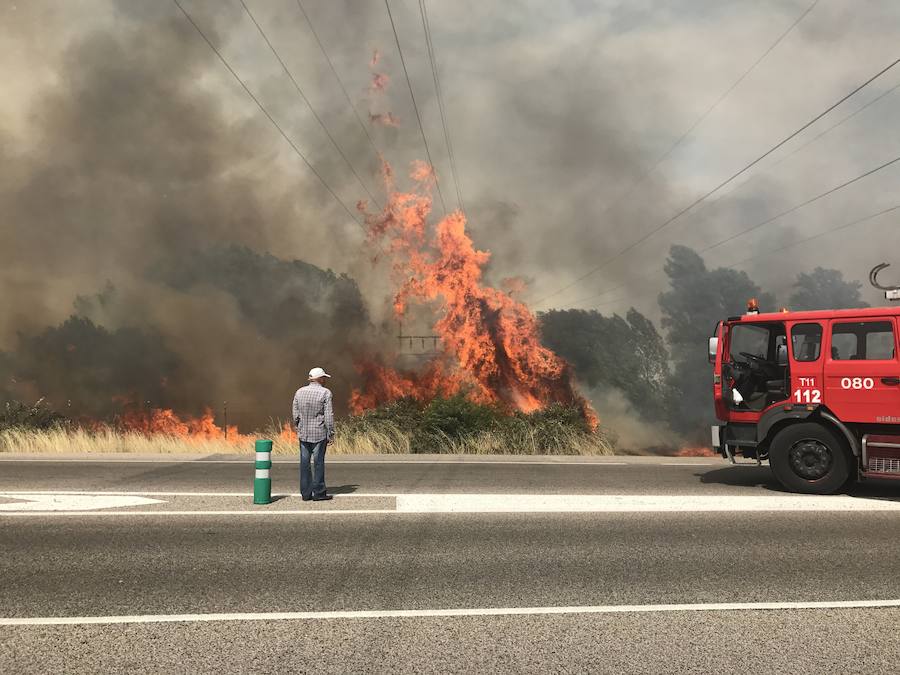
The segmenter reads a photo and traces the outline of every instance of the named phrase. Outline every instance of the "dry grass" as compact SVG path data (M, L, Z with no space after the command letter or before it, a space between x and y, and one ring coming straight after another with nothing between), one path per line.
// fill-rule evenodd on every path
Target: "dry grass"
M165 454L248 454L254 452L254 438L266 438L274 440L273 453L280 455L297 454L297 438L282 433L279 429L261 431L259 435L248 435L230 440L189 438L162 435L146 436L138 433L107 430L94 432L78 429L57 428L48 430L8 429L0 431L0 453L24 453L47 454L71 453L80 454L120 453ZM461 454L513 454L520 455L543 454L602 455L612 454L612 446L602 435L568 432L564 429L553 448L539 447L526 431L516 437L491 431L479 432L456 439L445 435L435 439L433 452ZM409 454L411 447L411 436L394 425L384 423L363 430L351 429L344 433L339 432L327 451L332 454Z

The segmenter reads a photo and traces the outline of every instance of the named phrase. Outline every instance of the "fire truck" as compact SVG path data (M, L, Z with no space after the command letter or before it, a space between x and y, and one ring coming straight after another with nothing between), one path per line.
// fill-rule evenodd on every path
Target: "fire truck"
M760 313L757 301L750 300L746 314L720 321L709 341L709 361L714 364L713 387L716 416L721 423L712 427L712 447L735 464L738 456L760 463L767 459L775 478L790 491L829 495L860 479L873 478L900 479L900 307L889 307L817 311ZM883 263L871 271L870 282L885 292L887 300L900 300L900 287L880 286L876 275L889 265Z

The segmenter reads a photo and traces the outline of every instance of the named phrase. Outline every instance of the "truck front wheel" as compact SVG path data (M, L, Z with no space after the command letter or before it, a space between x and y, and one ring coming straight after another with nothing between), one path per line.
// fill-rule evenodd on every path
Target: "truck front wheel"
M789 426L777 433L771 443L769 460L774 476L788 489L795 492L814 494L831 494L839 490L848 480L850 473L850 462L842 440L827 427L816 423L800 423Z

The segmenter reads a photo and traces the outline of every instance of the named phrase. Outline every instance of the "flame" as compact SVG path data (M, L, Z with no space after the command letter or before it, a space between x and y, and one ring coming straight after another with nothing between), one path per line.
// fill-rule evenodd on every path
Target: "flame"
M389 76L383 73L375 72L372 76L370 87L370 93L383 92L386 90L390 80Z
M442 353L420 372L399 372L379 363L367 362L357 364L365 385L351 395L351 409L356 412L408 395L425 401L436 396L463 392L474 402L502 404L528 413L554 402L579 406L593 429L599 424L595 412L576 389L569 364L540 343L537 319L524 304L514 299L511 294L484 284L481 276L491 253L476 249L466 230L466 216L460 211L450 212L429 229L427 220L432 210L431 190L436 180L431 166L423 162L413 162L409 176L416 188L406 193L398 189L390 166L383 161L383 173L388 199L380 214L365 213L371 243L386 243L398 289L394 297L394 314L401 319L411 304L430 305L439 317L432 329L440 337Z
M371 123L389 127L399 127L400 123L398 118L392 112L376 113L369 112L369 119Z
M709 447L701 446L685 446L675 452L674 456L681 457L715 457L719 454L715 452Z
M399 127L399 120L392 112L375 110L383 105L386 91L390 83L390 77L385 73L376 71L375 69L381 58L380 52L376 49L369 63L370 70L372 71L370 84L368 89L369 111L369 123L389 127Z
M180 415L170 409L160 408L152 408L145 410L140 410L132 406L127 408L118 418L116 426L121 429L146 435L161 435L206 440L226 440L226 429L216 424L213 411L207 407L201 416L195 417ZM239 433L237 426L229 425L227 429L227 440L241 442L250 438Z

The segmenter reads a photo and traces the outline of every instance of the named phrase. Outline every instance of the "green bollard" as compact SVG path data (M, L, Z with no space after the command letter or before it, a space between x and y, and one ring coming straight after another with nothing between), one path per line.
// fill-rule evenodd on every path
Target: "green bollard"
M255 443L255 464L254 495L253 504L267 504L271 503L271 485L270 470L272 465L271 458L271 454L273 443L271 440L257 440Z

